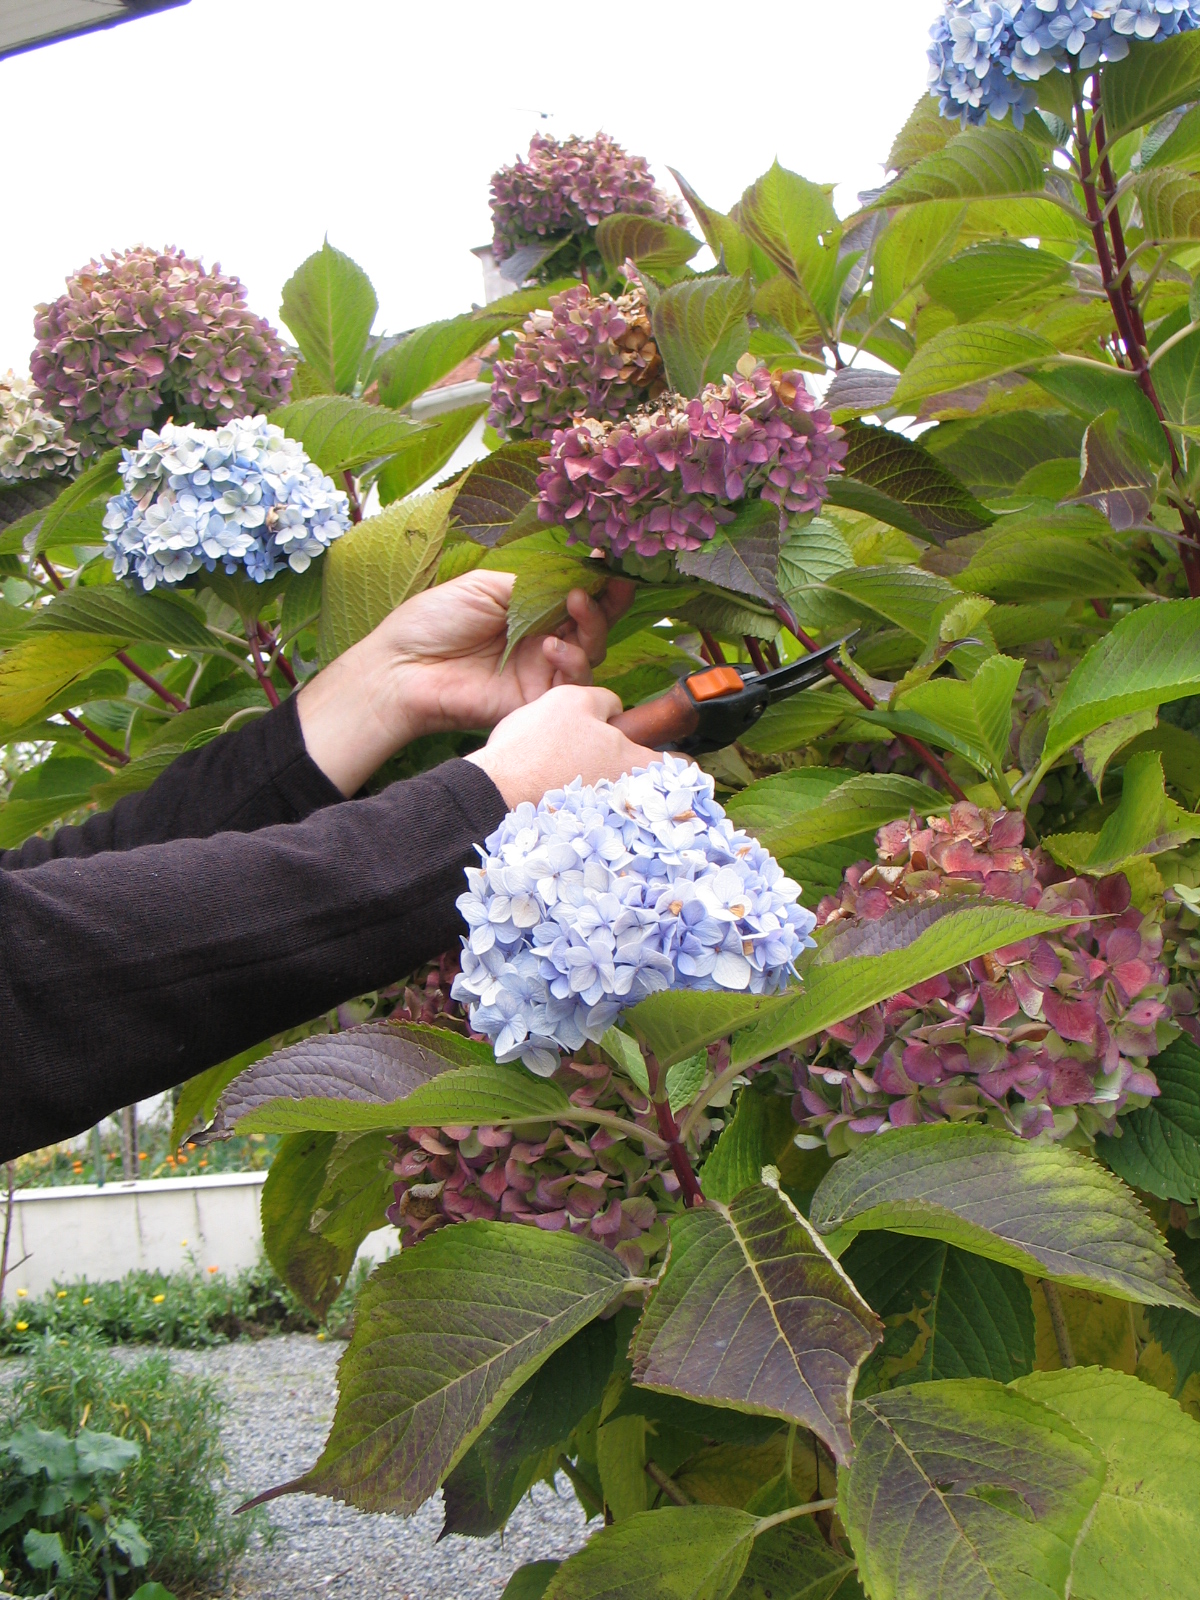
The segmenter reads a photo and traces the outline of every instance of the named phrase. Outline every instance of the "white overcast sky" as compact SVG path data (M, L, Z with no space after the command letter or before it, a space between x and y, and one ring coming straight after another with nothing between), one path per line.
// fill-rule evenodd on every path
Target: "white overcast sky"
M491 171L524 150L533 131L591 134L600 126L651 162L665 188L674 165L706 201L724 210L775 159L815 180L837 183L843 213L857 190L876 184L892 137L925 87L927 31L941 0L693 0L616 6L446 0L192 0L179 9L0 61L0 88L9 152L4 178L4 250L0 254L0 369L27 370L34 304L60 294L66 274L95 255L139 243L177 245L242 277L253 308L277 322L282 283L324 236L367 268L380 301L377 330L393 331L459 312L482 298L481 269L469 249L490 239L487 193Z

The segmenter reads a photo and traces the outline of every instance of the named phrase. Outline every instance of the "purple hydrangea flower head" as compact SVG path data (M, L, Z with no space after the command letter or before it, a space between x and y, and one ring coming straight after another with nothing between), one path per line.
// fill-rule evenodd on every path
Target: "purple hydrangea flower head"
M201 569L235 574L240 568L257 582L267 581L285 566L300 573L349 527L348 498L281 429L260 416L238 419L214 430L168 423L157 433L147 428L136 448L124 450L120 472L125 489L109 501L103 527L116 578L134 574L146 589L177 583Z
M178 250L139 247L94 261L68 278L66 292L51 304L38 305L35 323L38 342L31 358L32 375L45 405L61 419L84 457L128 441L145 428L166 422L218 423L283 404L289 396L293 359L270 324L247 309L245 286L215 265L210 271Z
M9 372L0 376L0 485L68 474L74 466L78 448L74 441L66 437L63 423L40 405L31 383Z
M653 1107L647 1097L602 1062L564 1061L554 1074L575 1107L585 1114L578 1127L559 1124L531 1136L507 1127L413 1127L394 1138L395 1201L387 1214L407 1245L446 1225L465 1220L494 1220L575 1233L613 1250L637 1274L666 1247L666 1217L680 1209L679 1182L664 1156L648 1154L635 1129L656 1130ZM594 1107L631 1125L631 1136L622 1138L607 1127L589 1129L585 1113Z
M839 470L847 445L826 411L819 409L800 371L773 374L762 366L707 386L696 400L673 395L615 422L585 418L555 433L538 482L540 519L566 525L575 539L650 558L664 550L694 550L734 517L733 505L756 493L779 508L781 531L793 514L817 511L826 499L828 474Z
M910 919L946 896L970 894L1015 901L1040 911L1085 919L1058 932L1021 941L930 979L828 1029L794 1065L795 1115L841 1150L856 1137L898 1126L974 1117L1031 1136L1065 1137L1078 1127L1087 1135L1111 1129L1114 1117L1159 1093L1149 1062L1159 1051L1158 1023L1195 1012L1195 998L1186 985L1170 987L1161 924L1132 905L1129 881L1122 873L1098 879L1068 874L1041 851L1024 845L1025 820L1019 812L989 811L961 801L945 817L911 818L886 825L877 835L877 860L849 868L838 894L821 901L817 920L832 932L822 960L852 955L865 940L873 946L885 921Z
M1126 57L1131 39L1162 39L1200 26L1200 6L1193 0L944 0L943 14L930 29L932 43L928 51L930 93L939 98L942 115L979 125L990 114L999 121L1011 112L1017 128L1036 103L1036 80L1055 70L1086 69Z
M525 246L556 235L588 233L605 217L615 213L650 215L676 224L685 221L680 206L657 189L645 158L628 155L616 140L601 132L591 139L572 137L560 142L544 134L532 137L527 157L497 171L491 180L491 206L494 232L492 251L498 263Z
M669 755L661 763L591 787L577 781L509 814L481 850L482 866L468 870L469 889L457 902L470 930L452 996L468 1003L471 1028L492 1040L498 1061L522 1060L537 1075L548 1076L558 1068L559 1054L598 1041L624 1010L660 988L772 992L783 986L815 923L812 914L797 904L799 888L757 842L733 826L714 797L713 780L693 763Z
M494 362L489 423L505 436L547 438L580 416L614 420L664 388L662 361L652 334L647 299L639 281L633 281L625 294L594 296L581 284L551 298L549 309L535 311L525 323L511 358Z

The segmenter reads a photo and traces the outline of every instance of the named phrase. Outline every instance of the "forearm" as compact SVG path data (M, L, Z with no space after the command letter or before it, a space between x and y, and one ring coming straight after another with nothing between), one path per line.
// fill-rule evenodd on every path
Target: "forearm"
M300 821L343 797L307 753L294 697L275 711L258 716L196 750L181 755L144 791L121 798L109 811L98 813L78 827L60 828L50 839L32 838L18 849L0 853L0 870L19 871L60 859L77 859L185 838L206 838L222 832L251 832L274 824Z
M302 823L213 839L182 841L77 861L52 861L29 871L0 875L0 1160L78 1132L121 1105L146 1097L355 995L392 980L452 943L462 929L454 905L475 847L502 819L505 804L486 775L466 762L453 762L370 798L318 811Z

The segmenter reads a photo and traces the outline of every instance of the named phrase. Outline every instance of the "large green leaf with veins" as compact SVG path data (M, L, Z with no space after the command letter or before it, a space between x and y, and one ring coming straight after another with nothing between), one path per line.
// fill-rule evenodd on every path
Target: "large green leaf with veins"
M1056 1144L1034 1144L999 1129L945 1123L936 1127L897 1129L867 1142L833 1167L815 1192L810 1212L811 1223L838 1249L863 1230L883 1229L940 1240L1032 1274L1139 1303L1200 1310L1166 1244L1136 1199L1112 1173L1088 1156Z
M924 156L872 199L872 207L889 208L935 200L968 200L1039 194L1045 183L1043 159L1033 143L1011 129L991 124L983 128L966 130L943 147Z
M597 1532L583 1549L562 1563L545 1592L545 1600L727 1600L746 1567L757 1525L755 1517L731 1507L692 1505L638 1513Z
M854 1408L854 1458L848 1472L839 1475L839 1513L858 1559L860 1576L871 1600L1045 1600L1067 1594L1074 1548L1105 1482L1105 1458L1088 1438L1056 1411L989 1379L965 1379L915 1385L860 1401Z
M1195 1490L1200 1480L1200 1423L1185 1414L1174 1400L1128 1374L1092 1367L1030 1374L1013 1384L1017 1392L1048 1407L1075 1426L1103 1454L1108 1468L1095 1511L1074 1554L1070 1592L1073 1600L1182 1600L1196 1593L1196 1555L1200 1545L1200 1511Z
M566 1232L553 1234L503 1223L467 1222L440 1231L380 1265L359 1297L353 1338L339 1366L339 1398L332 1429L320 1459L309 1472L285 1488L329 1495L369 1511L415 1512L462 1457L474 1439L549 1355L611 1304L628 1280L623 1266L611 1251Z
M775 1187L759 1184L742 1192L726 1206L715 1201L672 1220L668 1266L635 1336L632 1348L634 1382L646 1387L798 1423L816 1432L840 1462L850 1454L849 1409L858 1370L882 1334L877 1319L799 1211Z

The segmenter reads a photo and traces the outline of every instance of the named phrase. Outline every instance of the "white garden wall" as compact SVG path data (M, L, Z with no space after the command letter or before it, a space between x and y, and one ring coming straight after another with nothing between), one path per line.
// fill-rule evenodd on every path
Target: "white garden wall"
M263 1250L259 1206L266 1174L261 1172L23 1190L16 1194L9 1261L29 1257L9 1275L4 1291L7 1300L20 1288L35 1296L54 1286L85 1277L94 1282L119 1279L134 1269L169 1271L216 1268L219 1273L231 1275L255 1264ZM370 1235L358 1254L379 1261L399 1247L396 1229L388 1227Z

